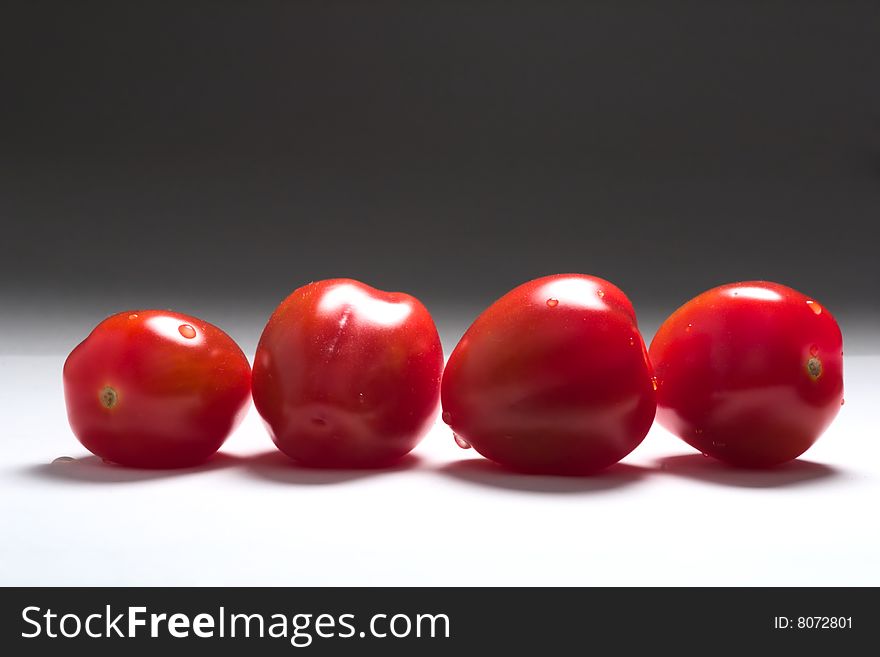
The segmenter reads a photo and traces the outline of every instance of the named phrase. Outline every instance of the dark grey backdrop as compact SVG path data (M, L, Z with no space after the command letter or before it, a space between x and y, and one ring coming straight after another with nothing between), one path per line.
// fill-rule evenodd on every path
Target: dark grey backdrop
M880 315L876 223L880 217L880 4L869 2L205 2L171 3L8 3L0 21L0 119L0 292L4 350L29 351L72 346L102 315L129 307L172 306L233 327L250 347L271 307L291 289L312 279L344 275L420 295L433 309L449 343L481 307L519 282L548 272L579 271L608 277L631 294L649 333L665 313L707 287L737 279L769 277L814 295L839 315L854 349L868 349Z

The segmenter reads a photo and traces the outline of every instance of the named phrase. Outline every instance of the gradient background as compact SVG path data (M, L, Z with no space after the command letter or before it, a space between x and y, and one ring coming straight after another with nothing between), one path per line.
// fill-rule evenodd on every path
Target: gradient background
M820 299L842 322L850 354L880 349L880 305L876 226L880 212L880 10L877 3L813 2L332 2L17 3L4 13L0 35L3 74L0 157L0 328L5 352L69 351L105 314L136 307L169 307L219 323L251 350L270 311L291 290L312 280L343 275L418 295L435 313L448 352L480 309L509 289L539 275L569 271L597 274L621 286L635 302L647 338L671 310L707 287L735 280L764 278L786 283Z

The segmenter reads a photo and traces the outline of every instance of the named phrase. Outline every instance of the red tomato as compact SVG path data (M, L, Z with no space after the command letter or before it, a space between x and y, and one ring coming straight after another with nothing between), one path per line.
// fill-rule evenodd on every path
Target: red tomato
M539 278L515 288L484 311L463 336L447 363L442 382L443 420L452 427L458 441L473 446L480 454L504 466L521 471L566 474L592 473L618 462L642 441L653 421L656 406L652 375L645 345L638 330L633 306L623 292L611 283L592 276L569 274Z
M217 327L196 318L170 311L139 310L120 313L105 319L69 355L64 365L63 380L69 421L75 435L87 449L106 460L133 467L162 468L191 466L200 463L215 453L246 413L250 387L250 365L236 342Z
M761 281L729 284L704 292L678 309L662 324L651 345L650 354L658 379L658 420L664 427L704 453L736 466L767 467L794 459L810 447L834 419L843 403L842 336L834 317L818 302L786 286Z
M417 299L407 294L383 292L351 279L334 279L311 283L296 290L279 305L263 331L254 360L253 394L256 408L267 423L273 441L282 452L305 465L328 467L380 467L394 462L411 451L436 419L443 355L438 333L429 312Z

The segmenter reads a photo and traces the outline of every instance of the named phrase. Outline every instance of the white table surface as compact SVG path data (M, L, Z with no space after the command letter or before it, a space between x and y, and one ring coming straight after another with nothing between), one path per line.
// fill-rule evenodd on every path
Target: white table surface
M64 355L0 356L3 461L0 473L0 585L880 585L880 435L880 356L853 356L846 361L846 404L834 425L802 459L772 472L734 471L698 454L656 426L637 450L604 475L588 479L511 475L455 445L448 429L441 422L400 468L377 472L317 471L293 467L272 445L254 410L216 458L200 469L165 472L140 471L105 465L82 448L69 431L64 410L60 376ZM75 463L50 464L58 456L75 456Z

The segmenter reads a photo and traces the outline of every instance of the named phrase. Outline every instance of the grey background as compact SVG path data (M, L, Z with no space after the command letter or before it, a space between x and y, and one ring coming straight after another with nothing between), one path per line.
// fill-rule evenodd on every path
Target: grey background
M813 295L839 317L851 352L880 351L880 281L875 224L880 216L880 4L868 2L323 2L11 3L0 18L0 223L0 327L3 352L69 351L105 314L134 307L171 307L219 323L251 350L264 321L279 300L298 285L323 277L348 276L417 295L433 309L448 349L479 310L519 282L544 274L576 270L609 278L632 296L648 339L661 318L690 297L715 284L756 277L777 280Z

